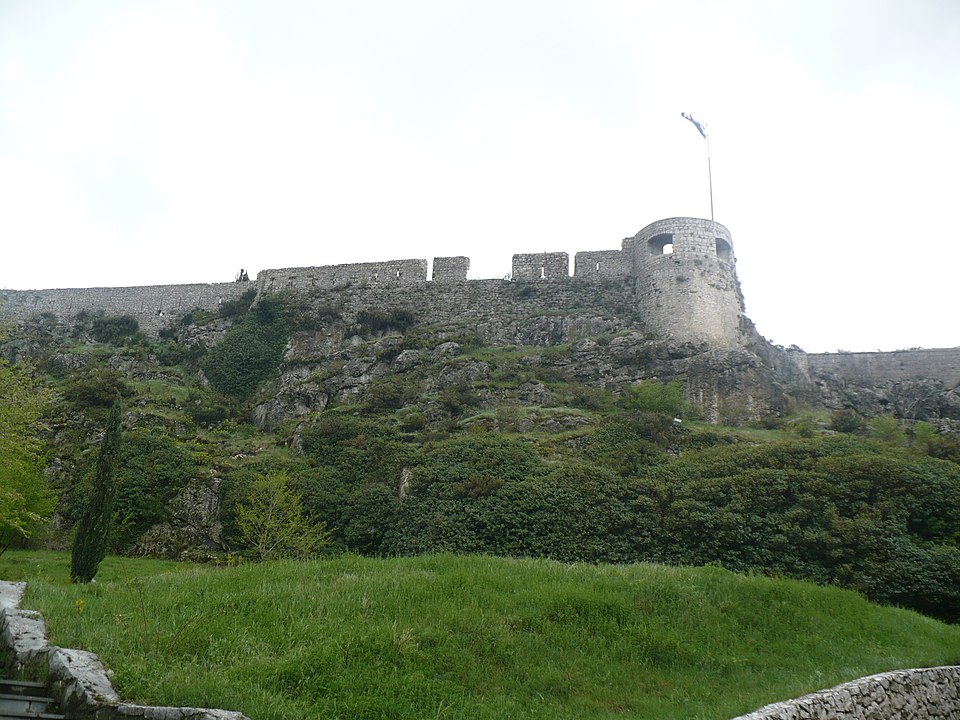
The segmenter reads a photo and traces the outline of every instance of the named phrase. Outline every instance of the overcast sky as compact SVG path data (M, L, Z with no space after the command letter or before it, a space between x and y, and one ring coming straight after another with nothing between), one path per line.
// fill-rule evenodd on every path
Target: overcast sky
M670 216L710 217L705 141L679 113L691 112L710 132L716 217L732 234L748 314L772 342L818 351L957 346L960 233L956 216L960 187L960 5L956 0L534 1L58 0L0 0L0 287L19 289L227 281L239 271L443 255L469 255L472 277L503 277L515 252L568 251L590 250L615 248L650 222Z

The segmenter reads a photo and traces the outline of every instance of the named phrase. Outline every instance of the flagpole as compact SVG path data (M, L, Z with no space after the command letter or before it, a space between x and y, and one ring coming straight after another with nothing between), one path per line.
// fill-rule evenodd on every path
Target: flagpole
M710 147L709 134L708 132L705 138L707 142L708 175L709 184L711 215L711 221L714 221L714 207L712 185L712 173Z
M708 175L711 213L711 221L714 221L714 208L712 184L712 170L709 135L705 126L695 120L691 114L682 111L681 116L695 126L697 130L706 141L707 145Z

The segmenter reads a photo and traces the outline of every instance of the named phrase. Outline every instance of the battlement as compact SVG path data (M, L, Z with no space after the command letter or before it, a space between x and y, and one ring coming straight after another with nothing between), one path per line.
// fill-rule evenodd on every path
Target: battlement
M597 292L588 288L597 281L634 281L634 303L645 327L667 338L683 342L707 342L729 347L738 343L739 316L742 310L730 232L725 227L711 221L691 218L671 218L650 224L635 236L624 240L620 250L585 251L576 253L572 279L567 252L520 253L512 256L512 280L519 282L561 282L582 281L584 295ZM375 262L261 270L253 282L148 286L134 287L0 291L0 314L18 320L49 313L66 321L82 312L134 316L145 333L154 336L171 321L195 309L214 311L224 302L234 299L253 287L258 296L288 290L306 293L368 288L373 305L381 291L429 286L437 288L482 282L465 278L471 262L466 256L434 257L432 279L428 281L428 262L424 259L404 259Z

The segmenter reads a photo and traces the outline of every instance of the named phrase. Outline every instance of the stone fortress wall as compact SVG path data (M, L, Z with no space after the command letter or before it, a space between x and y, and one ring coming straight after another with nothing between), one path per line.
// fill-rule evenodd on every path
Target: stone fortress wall
M525 310L541 314L579 312L584 316L630 318L641 329L673 342L705 343L712 347L731 348L741 345L740 326L743 308L730 232L717 222L692 218L670 218L650 224L634 236L623 240L620 250L586 251L575 254L573 277L569 273L569 255L561 252L515 254L512 265L512 280L466 280L470 259L462 256L433 258L433 278L428 281L428 263L422 259L264 270L251 282L13 291L0 289L0 315L20 321L48 313L67 322L81 312L134 316L146 334L156 336L162 328L194 309L213 310L253 288L260 294L292 289L340 299L348 314L364 306L382 308L409 306L426 322L470 319L478 324L496 322L498 312L513 312L522 302ZM938 379L950 387L960 385L960 348L882 353L796 354L794 359L810 374L831 373L851 381L879 383L921 377Z
M811 374L828 373L849 382L872 385L888 382L899 382L935 378L940 380L948 387L960 387L960 347L951 348L904 350L885 352L796 353L794 358Z
M128 315L136 318L145 334L155 337L163 327L195 309L215 311L221 303L237 298L250 288L250 283L231 282L227 283L91 288L32 290L22 291L0 290L0 315L19 320L50 314L66 321L82 313L94 314L102 312L106 316Z
M569 274L569 257L564 251L513 255L512 284L549 283L558 302L556 310L580 306L597 308L596 284L619 280L633 292L633 313L644 328L669 340L735 347L739 340L739 316L742 310L729 232L716 222L689 218L661 220L622 242L622 250L577 252L573 276ZM466 280L468 257L435 257L432 281L427 279L428 261L421 259L263 270L253 282L108 288L0 291L0 314L19 320L48 313L66 321L82 312L134 316L145 333L155 337L162 327L195 309L215 311L221 303L237 298L253 286L259 295L289 289L305 292L349 290L354 304L357 291L369 291L370 306L376 306L381 291L418 288L416 297L429 296L434 304L423 311L436 314L438 320L463 308L463 295L487 302L482 308L495 313L499 299L512 302L517 294L504 281ZM614 303L620 313L623 294L616 290ZM473 291L455 290L458 285L475 286Z

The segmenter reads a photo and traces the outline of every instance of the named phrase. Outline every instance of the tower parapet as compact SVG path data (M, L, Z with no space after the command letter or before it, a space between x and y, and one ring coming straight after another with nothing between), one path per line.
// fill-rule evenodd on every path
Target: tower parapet
M722 347L733 347L739 343L740 316L743 312L743 302L736 274L735 259L730 232L722 225L710 220L680 217L661 220L648 225L634 237L624 241L624 255L632 252L638 305L645 325L658 335L681 342L707 343Z

